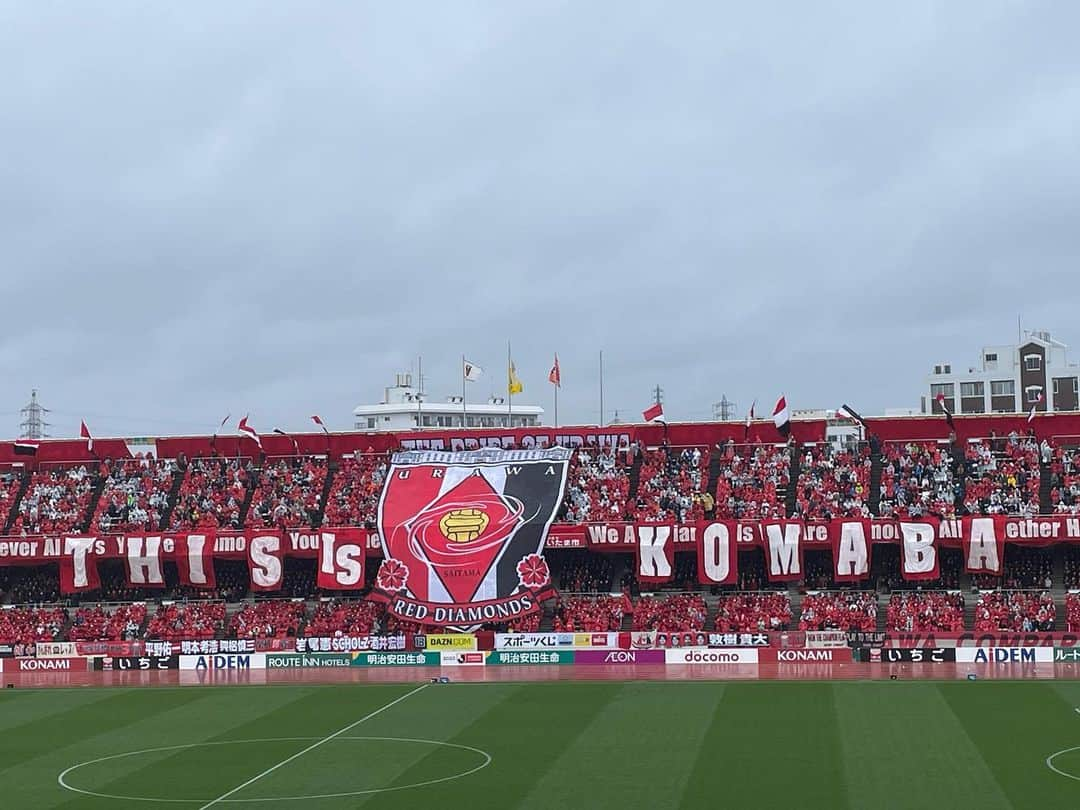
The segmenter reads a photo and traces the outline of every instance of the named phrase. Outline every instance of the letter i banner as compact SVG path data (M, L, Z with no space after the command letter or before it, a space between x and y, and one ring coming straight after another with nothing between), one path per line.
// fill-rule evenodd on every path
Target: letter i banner
M383 556L370 598L387 603L389 613L400 618L468 632L489 621L509 621L540 610L540 602L554 594L548 565L543 556L547 535L564 494L570 449L521 450L486 449L461 452L405 451L393 455L377 511Z
M211 530L204 533L176 536L175 559L180 584L185 586L204 589L214 589L216 585L215 572L213 564L214 532Z

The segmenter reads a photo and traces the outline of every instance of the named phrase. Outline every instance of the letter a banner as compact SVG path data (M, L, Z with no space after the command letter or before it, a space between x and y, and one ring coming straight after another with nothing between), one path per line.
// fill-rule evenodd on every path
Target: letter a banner
M542 555L547 534L563 496L570 453L566 448L512 451L490 448L464 452L405 451L394 454L379 501L378 522L384 556L371 597L387 603L389 612L402 620L469 632L487 622L506 622L540 610L540 602L553 594L549 569Z

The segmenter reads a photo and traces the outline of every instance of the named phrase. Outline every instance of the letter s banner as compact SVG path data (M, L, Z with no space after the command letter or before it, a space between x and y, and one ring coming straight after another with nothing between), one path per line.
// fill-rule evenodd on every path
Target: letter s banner
M702 648L684 648L680 649L669 649L664 652L666 665L720 665L743 664L757 664L759 660L759 650L755 648L732 648L724 649Z

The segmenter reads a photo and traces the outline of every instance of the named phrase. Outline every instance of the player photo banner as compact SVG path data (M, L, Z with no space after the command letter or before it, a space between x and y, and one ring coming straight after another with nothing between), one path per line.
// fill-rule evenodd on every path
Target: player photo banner
M543 552L547 534L563 495L571 450L563 448L512 451L492 448L462 452L407 451L394 454L379 501L378 519L383 555L371 597L386 602L390 613L404 620L469 632L487 622L507 622L539 610L541 601L553 594L550 573Z

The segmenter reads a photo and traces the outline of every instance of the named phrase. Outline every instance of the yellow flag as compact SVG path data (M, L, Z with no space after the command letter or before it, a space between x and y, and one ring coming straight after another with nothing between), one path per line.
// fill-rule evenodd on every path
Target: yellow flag
M510 362L508 373L508 393L511 395L523 393L523 385L521 381L517 376L515 367L512 361Z

